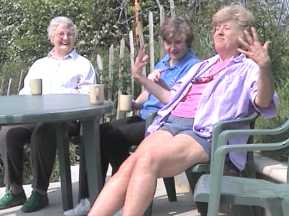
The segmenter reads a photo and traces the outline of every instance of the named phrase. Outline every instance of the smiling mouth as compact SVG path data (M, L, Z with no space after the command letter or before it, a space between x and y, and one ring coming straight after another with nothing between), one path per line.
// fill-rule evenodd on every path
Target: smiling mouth
M171 52L172 55L178 55L180 53L178 52Z

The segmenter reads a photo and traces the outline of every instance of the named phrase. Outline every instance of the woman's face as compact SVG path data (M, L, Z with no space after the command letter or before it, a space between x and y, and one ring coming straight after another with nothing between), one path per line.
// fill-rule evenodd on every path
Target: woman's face
M165 40L164 42L164 46L165 50L168 54L170 57L170 63L174 63L173 64L179 61L187 52L188 48L185 38L184 37L182 38L173 39L168 41Z
M226 21L224 22L216 25L214 29L213 37L214 45L215 49L218 54L229 55L231 55L237 53L237 47L238 49L240 45L238 39L238 38L243 35L243 32L238 25L236 21Z
M59 53L67 54L73 49L75 40L73 31L72 30L70 27L64 24L61 24L57 26L57 27L52 38L51 37L51 42L54 47L55 50Z

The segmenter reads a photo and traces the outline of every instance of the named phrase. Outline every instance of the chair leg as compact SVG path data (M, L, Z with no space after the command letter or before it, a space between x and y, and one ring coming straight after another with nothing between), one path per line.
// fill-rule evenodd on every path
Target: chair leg
M208 207L208 203L204 202L197 202L194 204L196 204L198 212L199 212L200 216L207 216Z
M233 205L232 207L231 214L235 216L244 216L242 215L251 216L261 216L265 215L263 210L263 208L255 206L247 206L237 205Z
M176 191L175 186L175 182L174 177L167 177L163 178L163 179L165 186L168 197L168 200L172 202L173 201L177 201Z
M191 172L190 168L189 170L188 168L185 172L186 175L191 189L192 194L193 194L195 186L198 180L201 176L201 175L205 173L195 173Z
M268 201L266 208L269 209L270 212L272 216L278 215L279 216L287 216L289 215L285 212L289 210L288 206L288 202L287 202L283 199L284 200L280 202L280 199L272 199L272 201L271 199L269 203Z
M283 215L289 215L289 200L285 199L283 199L282 203L282 207Z
M80 152L80 156L79 169L79 193L78 195L79 201L84 198L88 198L89 197L88 190L87 175L85 167L84 152L84 147L82 143L81 142L79 148Z
M151 216L152 214L153 201L152 201L146 210L144 214L144 216Z

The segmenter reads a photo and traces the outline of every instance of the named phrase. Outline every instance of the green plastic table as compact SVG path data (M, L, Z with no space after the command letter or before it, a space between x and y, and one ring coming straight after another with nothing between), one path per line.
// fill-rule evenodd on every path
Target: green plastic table
M103 114L111 112L113 107L112 103L106 101L101 105L93 105L89 103L89 95L64 94L60 95L28 96L0 96L0 125L5 125L29 123L50 122L57 128L57 144L60 167L61 184L63 208L65 210L69 209L73 207L72 191L70 167L68 141L65 137L65 122L71 120L79 120L82 125L82 140L85 150L85 164L88 175L88 182L89 198L92 203L99 193L103 185L102 178L100 155L99 134L99 122Z

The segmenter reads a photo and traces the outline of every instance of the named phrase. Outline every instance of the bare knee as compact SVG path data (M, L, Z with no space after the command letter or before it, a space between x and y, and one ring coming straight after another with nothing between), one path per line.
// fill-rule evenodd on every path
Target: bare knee
M141 154L138 154L136 165L136 169L145 173L158 173L159 169L159 159L154 153L154 152L148 149L149 150L142 151Z
M122 164L118 170L114 175L115 176L123 175L127 176L125 175L130 175L130 173L131 173L134 166L136 164L137 158L135 154L133 154L129 156Z

